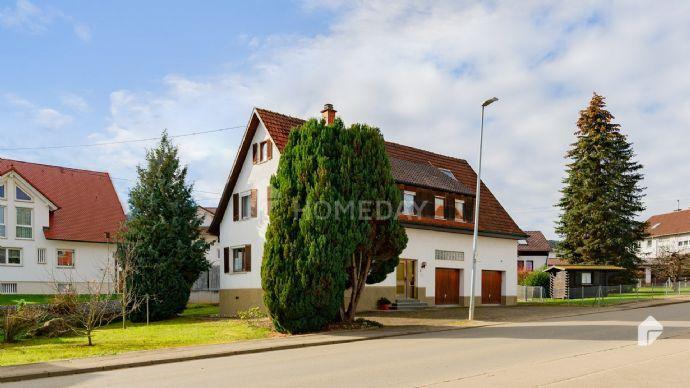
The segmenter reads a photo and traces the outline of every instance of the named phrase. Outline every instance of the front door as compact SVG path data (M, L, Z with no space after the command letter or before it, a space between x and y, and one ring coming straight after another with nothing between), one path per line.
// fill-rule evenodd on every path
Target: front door
M442 305L459 304L459 291L460 269L436 268L435 279L435 305Z
M482 304L501 304L502 279L502 272L498 271L491 271L484 270L482 273Z
M396 270L396 293L399 298L404 299L415 299L419 296L417 294L416 281L417 261L410 259L401 259Z

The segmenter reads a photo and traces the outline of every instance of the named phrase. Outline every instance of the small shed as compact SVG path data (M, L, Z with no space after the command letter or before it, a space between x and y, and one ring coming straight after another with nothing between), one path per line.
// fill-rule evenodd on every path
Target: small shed
M555 265L545 270L550 276L550 289L552 298L569 299L575 299L605 296L615 287L621 287L620 275L625 268L611 265Z

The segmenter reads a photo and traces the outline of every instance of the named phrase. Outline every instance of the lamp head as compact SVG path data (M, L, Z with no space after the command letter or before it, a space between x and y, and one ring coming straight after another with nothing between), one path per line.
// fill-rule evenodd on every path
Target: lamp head
M499 100L495 97L492 98L487 100L482 104L482 107L485 107Z

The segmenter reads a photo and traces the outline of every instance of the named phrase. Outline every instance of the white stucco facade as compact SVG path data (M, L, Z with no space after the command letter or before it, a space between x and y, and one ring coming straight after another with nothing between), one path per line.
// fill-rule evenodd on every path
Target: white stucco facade
M679 234L658 236L651 236L641 241L638 247L639 256L642 260L642 268L644 271L644 283L649 284L653 282L652 266L654 259L661 257L670 253L690 253L690 233L683 233Z
M0 198L0 205L4 214L4 236L0 236L0 250L20 252L20 262L10 262L6 252L4 260L0 257L0 293L35 294L55 294L58 283L62 288L69 284L81 291L85 289L83 283L99 281L107 267L111 269L107 272L112 275L114 244L50 240L46 239L43 230L49 227L50 211L57 207L17 174L11 172L4 175L0 180L0 185L4 185L4 198ZM17 223L17 212L20 208L31 209L31 238L18 238ZM58 252L66 250L73 252L73 266L58 266ZM17 186L30 196L31 200L18 200L16 194Z
M218 247L221 251L227 247L230 253L228 272L221 269L220 291L221 314L232 314L239 309L247 308L254 304L261 304L261 267L265 235L269 221L267 196L271 177L277 171L280 154L277 147L273 147L273 157L269 160L255 165L250 151L241 162L241 169L232 193L240 194L255 190L257 194L257 217L233 221L233 200L229 203L223 217L219 223L219 238ZM469 300L472 257L472 235L467 232L461 233L412 227L406 227L409 243L400 258L416 260L416 287L425 289L425 300L433 305L435 293L435 273L437 268L460 269L460 304ZM501 291L504 303L514 303L516 294L517 274L516 264L517 256L517 238L479 237L475 296L481 301L482 291L482 270L501 271ZM233 271L232 249L251 245L251 271ZM396 287L396 270L381 283L367 287L371 289L386 288L390 294ZM464 255L464 260L436 260L436 250L460 252ZM250 144L272 139L263 124L259 122Z

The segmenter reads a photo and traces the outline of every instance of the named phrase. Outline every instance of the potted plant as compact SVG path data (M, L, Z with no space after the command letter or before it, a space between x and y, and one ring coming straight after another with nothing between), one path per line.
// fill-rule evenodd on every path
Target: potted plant
M381 297L377 302L377 306L379 310L390 310L391 305L391 301L385 297Z

